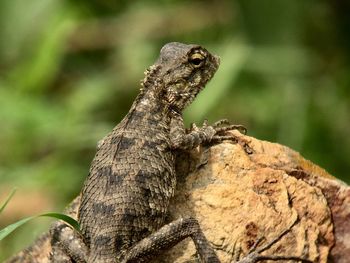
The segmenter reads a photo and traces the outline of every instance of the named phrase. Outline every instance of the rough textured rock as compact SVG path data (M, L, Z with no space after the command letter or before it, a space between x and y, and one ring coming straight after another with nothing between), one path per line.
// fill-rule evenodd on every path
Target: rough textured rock
M205 234L215 248L222 262L233 262L247 253L257 240L262 239L259 248L276 239L276 243L264 251L264 255L277 255L301 257L314 262L333 262L342 263L349 262L350 254L350 187L331 176L321 168L304 159L296 152L284 146L259 140L233 132L241 139L239 145L228 142L180 155L177 168L179 177L176 195L170 207L170 219L182 216L192 216L198 219ZM153 262L163 263L168 262L197 262L193 243L188 238ZM50 248L44 247L43 252L47 253ZM43 260L34 261L25 262L47 262ZM295 260L279 262L300 262Z
M331 211L334 229L334 246L331 251L327 262L346 263L350 262L350 187L343 182L335 178L329 174L323 169L309 161L305 159L298 153L286 147L281 145L257 140L253 138L249 137L249 144L255 152L251 157L252 161L263 166L265 165L286 171L288 175L305 182L316 189L320 189L325 197L328 205ZM320 243L324 242L320 239Z
M257 240L264 238L261 246L277 239L276 243L263 254L268 255L277 255L298 257L315 262L326 262L334 242L333 227L331 213L321 189L287 174L301 165L295 160L303 160L298 154L283 146L261 141L245 136L240 137L245 141L244 145L227 143L214 146L201 153L192 153L191 158L182 158L179 174L184 176L190 169L195 170L178 183L177 195L171 207L171 216L176 218L182 216L192 216L198 219L205 234L215 247L222 262L231 262L247 253ZM186 240L164 255L158 262L193 262L195 255L194 245L190 240Z

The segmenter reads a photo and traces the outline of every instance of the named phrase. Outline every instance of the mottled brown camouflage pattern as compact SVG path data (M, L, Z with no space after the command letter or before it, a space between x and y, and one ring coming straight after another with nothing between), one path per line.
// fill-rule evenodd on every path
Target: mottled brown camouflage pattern
M170 199L174 194L176 184L175 163L175 150L190 149L204 142L209 142L218 131L213 127L206 125L186 134L181 114L182 110L189 104L212 77L219 66L219 59L200 46L177 43L170 43L162 47L158 61L146 71L141 91L125 118L99 144L99 148L92 163L89 175L82 190L78 218L82 231L82 240L75 234L74 240L75 245L71 244L70 234L63 234L68 238L60 240L63 248L77 262L144 262L156 254L189 236L195 241L200 256L204 262L219 262L200 229L197 221L191 218L180 219L162 228ZM86 255L81 251L87 251Z

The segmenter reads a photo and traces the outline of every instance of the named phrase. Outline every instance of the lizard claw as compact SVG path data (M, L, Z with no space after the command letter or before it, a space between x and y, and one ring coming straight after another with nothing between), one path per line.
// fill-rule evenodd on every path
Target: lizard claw
M233 130L237 130L240 132L245 135L247 133L247 129L242 125L233 125L226 119L222 119L216 122L212 125L208 125L208 120L205 119L201 128L198 128L195 124L191 124L191 126L190 130L193 131L197 131L201 129L205 129L209 128L215 133L209 139L207 142L210 143L220 143L225 140L227 140L232 141L232 142L241 144L244 148L247 148L247 142L242 140L242 139L237 136L232 134L227 133L225 132ZM245 151L248 153L252 153L252 149L249 149Z
M221 119L213 124L212 126L216 131L217 133L221 133L232 130L237 130L241 132L242 134L246 135L247 133L247 129L242 125L234 125L230 124L230 122L226 119ZM222 125L226 125L227 126L222 126Z
M198 126L194 123L191 123L190 129L193 130L198 130Z
M221 133L232 130L237 130L241 132L242 134L246 135L247 133L247 129L242 125L228 125L230 126L219 127L215 127L214 125L214 129L215 129L217 133Z
M187 131L186 132L187 134L194 131L199 131L199 127L194 123L191 123L189 128L185 130Z
M195 139L194 143L190 144L190 142L186 142L187 145L194 145L192 144L198 145L198 141L201 143L209 144L214 143L219 143L225 140L228 140L232 142L241 144L245 149L248 148L248 143L243 139L238 136L231 133L226 132L233 130L239 130L242 134L246 134L247 130L243 125L232 125L227 119L223 119L216 122L212 125L209 125L206 118L203 123L202 127L197 127L195 123L191 123L189 128L184 131L187 135L192 133L191 140ZM252 153L252 150L249 149L245 151L248 153Z
M215 143L219 143L225 140L229 140L235 142L239 141L238 140L235 136L231 135L214 135L212 139L211 138L211 142Z
M230 125L230 121L229 123L228 119L222 119L220 120L215 122L212 126L215 128L220 126L224 124L226 125Z
M202 128L203 127L208 127L209 126L208 121L206 118L203 122Z

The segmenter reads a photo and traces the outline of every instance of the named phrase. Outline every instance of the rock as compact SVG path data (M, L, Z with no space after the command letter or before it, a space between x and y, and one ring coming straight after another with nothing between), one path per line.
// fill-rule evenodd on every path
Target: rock
M328 174L324 170L304 159L296 152L284 146L259 140L233 132L239 139L239 144L233 144L228 142L189 153L187 157L181 154L178 169L179 179L176 195L170 207L171 218L175 219L180 217L189 216L197 218L203 231L216 250L221 262L233 262L247 254L257 241L262 239L257 249L275 240L274 244L263 252L264 255L275 255L305 259L314 262L326 262L331 259L337 259L333 262L345 262L347 257L343 254L344 250L349 247L344 238L339 238L334 236L334 225L332 221L332 212L343 209L346 204L337 202L341 193L350 191L348 187ZM193 243L190 239L186 239L154 262L196 262L195 248ZM344 223L340 230L346 233L346 217L349 213L349 208L347 212L340 213L341 220L337 221ZM336 238L337 244L331 253ZM300 262L295 259L287 262ZM276 262L286 262L284 259ZM340 234L336 228L335 233ZM334 219L338 217L333 215Z
M170 212L169 221L186 216L192 216L198 220L204 233L215 249L222 263L231 262L244 257L258 241L257 251L272 242L262 253L268 255L295 257L291 261L281 260L272 262L299 262L303 259L313 262L331 262L342 263L349 262L350 254L350 187L330 175L326 171L302 157L296 152L282 145L259 140L233 132L239 143L226 142L210 147L205 147L178 156L177 169L179 176L176 195L169 208ZM190 262L198 262L193 242L188 238L153 261L158 263L173 262L179 263ZM23 250L16 260L7 262L45 262L45 256L50 252L49 241L43 239L34 243L35 251L31 256ZM70 211L70 215L74 216L75 211Z

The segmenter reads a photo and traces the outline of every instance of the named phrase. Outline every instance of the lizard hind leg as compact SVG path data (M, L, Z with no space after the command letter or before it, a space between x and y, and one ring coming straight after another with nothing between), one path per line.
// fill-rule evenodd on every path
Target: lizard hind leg
M68 263L69 262L83 263L87 262L88 256L88 249L81 237L78 233L65 223L58 221L53 227L50 232L51 232L53 238L52 241L52 251L50 261L51 262Z
M187 237L191 237L195 244L197 252L204 263L220 263L220 262L216 254L201 230L198 221L193 218L190 217L186 218L181 218L170 223L164 226L139 242L128 251L125 258L122 262L124 263L139 262L147 262L163 251L172 247Z

